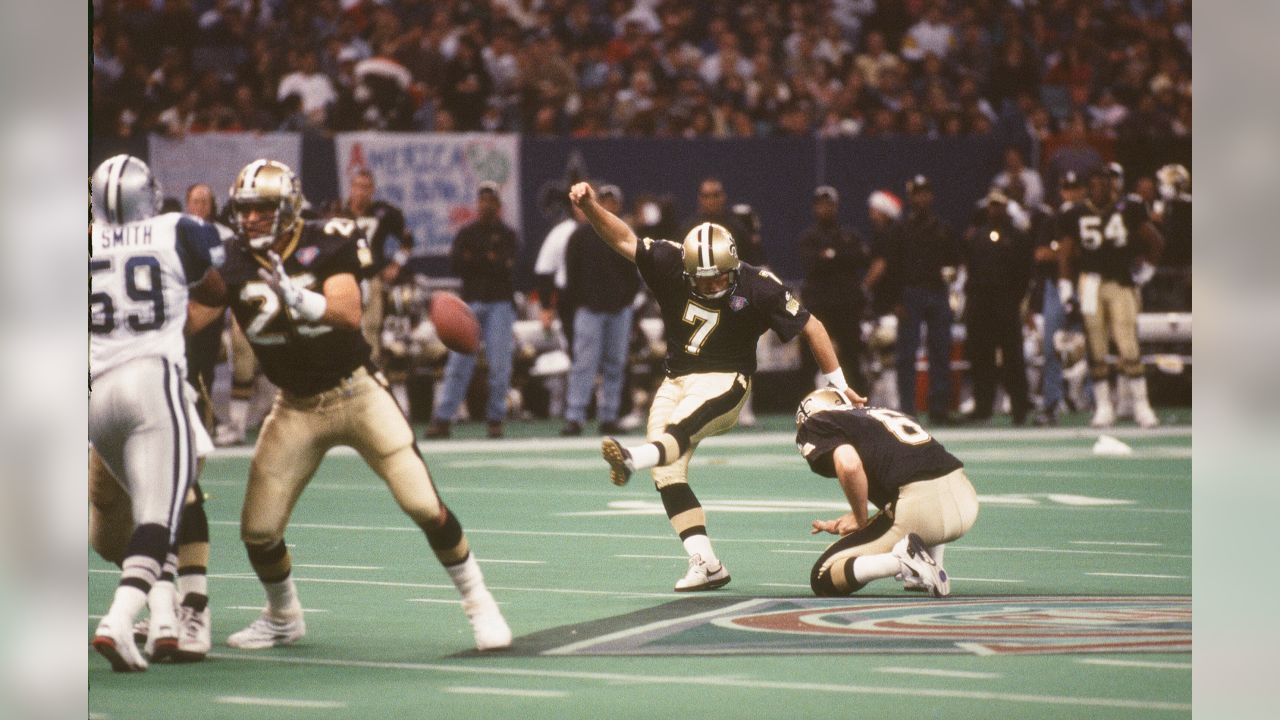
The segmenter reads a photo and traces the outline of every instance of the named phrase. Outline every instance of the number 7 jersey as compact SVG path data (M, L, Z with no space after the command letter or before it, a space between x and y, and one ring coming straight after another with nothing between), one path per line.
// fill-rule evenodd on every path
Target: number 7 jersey
M122 225L94 223L90 235L89 288L90 371L91 379L138 357L159 357L185 365L185 342L183 333L187 315L188 287L202 279L209 268L221 263L223 251L215 226L181 213L169 213Z
M271 268L267 259L252 252L241 237L228 241L226 262L221 271L227 285L229 305L268 378L279 387L293 395L306 396L328 390L369 361L370 350L359 329L344 329L294 318L279 296L259 275L259 270ZM300 222L294 236L280 254L286 272L299 287L321 293L326 279L349 272L357 283L364 275L372 260L363 236L350 219L335 219Z

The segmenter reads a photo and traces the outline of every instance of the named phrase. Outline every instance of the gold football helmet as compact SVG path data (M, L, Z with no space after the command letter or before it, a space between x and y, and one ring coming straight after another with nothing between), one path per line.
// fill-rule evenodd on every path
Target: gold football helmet
M1155 173L1159 184L1159 190L1162 197L1167 200L1171 200L1183 193L1189 193L1191 188L1191 176L1186 167L1180 164L1168 164L1163 166Z
M828 387L812 391L802 399L796 413L796 424L798 428L813 415L819 412L835 409L845 409L853 407L846 396L833 388Z
M708 299L716 299L729 294L737 283L740 264L735 240L726 228L715 223L705 222L696 226L685 235L682 246L685 277L695 295ZM717 280L727 275L727 282Z
M230 205L232 221L236 231L246 236L250 248L261 253L272 247L278 239L288 236L296 228L303 202L299 179L289 167L278 161L259 159L243 167L230 190ZM262 219L267 212L273 213L269 227ZM258 214L252 223L248 222L250 211Z

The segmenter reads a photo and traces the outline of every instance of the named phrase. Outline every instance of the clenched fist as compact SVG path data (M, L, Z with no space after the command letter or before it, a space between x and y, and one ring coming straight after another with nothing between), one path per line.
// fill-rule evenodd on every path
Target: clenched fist
M582 208L588 205L596 199L594 190L588 182L580 182L574 184L570 189L569 194L569 198L575 206Z

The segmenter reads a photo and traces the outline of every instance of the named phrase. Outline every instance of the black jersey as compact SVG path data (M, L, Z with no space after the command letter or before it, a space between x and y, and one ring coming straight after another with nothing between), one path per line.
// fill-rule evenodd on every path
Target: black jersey
M810 315L774 274L745 263L740 264L738 282L732 292L718 299L706 300L693 294L684 277L681 245L669 241L646 238L637 244L636 265L661 308L667 346L666 371L669 376L715 372L735 372L750 375L756 371L756 348L759 337L771 328L784 343L796 336L803 328Z
M900 487L912 482L937 478L963 467L963 463L949 452L909 416L894 410L875 407L824 410L808 418L797 432L796 441L798 447L814 472L825 477L836 477L833 456L835 449L843 445L852 445L861 458L868 480L868 496L872 503L881 508L896 499Z
M241 237L228 242L227 260L221 271L227 284L230 307L251 345L267 377L276 385L293 394L307 396L332 388L342 379L369 361L370 350L359 329L345 329L294 319L277 293L258 275L260 269L269 268L269 263L251 251ZM327 221L307 221L301 224L294 239L282 254L284 269L298 286L317 292L323 292L323 284L330 277L348 272L359 279L373 262L361 232L350 219L335 218Z
M340 216L353 219L363 233L372 255L372 264L367 271L370 275L380 272L394 257L398 251L410 252L413 248L412 234L407 231L403 213L393 205L382 201L376 201L362 214L357 214L348 206L344 206L340 212Z
M1073 237L1079 251L1079 270L1083 273L1096 273L1106 280L1129 286L1134 284L1130 273L1139 253L1137 245L1141 226L1149 221L1149 213L1142 204L1123 199L1111 206L1099 210L1090 202L1075 204L1061 215L1061 235Z

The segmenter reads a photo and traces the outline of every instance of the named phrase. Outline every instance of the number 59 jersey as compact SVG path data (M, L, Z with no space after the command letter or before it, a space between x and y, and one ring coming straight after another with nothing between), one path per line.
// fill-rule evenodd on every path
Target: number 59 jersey
M797 432L796 441L798 447L814 472L825 477L836 477L833 456L834 450L842 445L852 445L861 458L868 480L868 497L875 505L882 508L897 497L899 488L911 482L936 478L963 467L963 463L950 453L910 416L886 408L863 407L833 409L817 413L807 419Z
M94 223L90 236L89 289L90 370L91 380L135 358L155 356L185 365L184 328L187 316L188 287L202 279L209 268L222 263L223 251L216 226L180 213L168 213L121 225Z
M230 307L261 365L264 373L274 384L293 395L307 396L328 390L369 361L370 349L359 329L344 329L294 318L278 294L259 276L259 269L271 270L269 261L252 251L240 237L228 242L227 260L221 271L226 284ZM348 218L300 222L294 235L280 254L286 272L299 287L323 294L325 280L349 272L357 283L373 261L362 234Z

